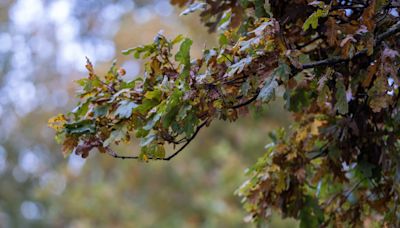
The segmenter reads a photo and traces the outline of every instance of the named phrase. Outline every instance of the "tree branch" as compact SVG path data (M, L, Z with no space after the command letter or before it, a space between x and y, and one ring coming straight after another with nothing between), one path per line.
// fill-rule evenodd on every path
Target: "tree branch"
M121 156L119 155L113 150L109 147L105 147L105 149L107 152L107 154L115 158L121 159L125 160L123 159L139 159L139 156Z
M300 71L301 70L308 69L320 66L335 65L339 63L344 62L349 60L349 58L345 59L338 57L333 57L335 58L326 59L314 62L301 65Z
M398 22L389 29L385 32L377 36L376 43L376 45L379 45L382 41L391 36L396 34L396 33L400 32L400 22Z
M192 136L193 137L190 137L184 145L171 155L170 156L166 158L156 159L157 160L164 160L168 161L175 157L177 155L184 149L186 149L184 148L190 144L190 143L196 136L201 129L202 128L207 124L208 120L208 119L203 122L203 123L198 126L196 130Z
M242 103L229 107L229 108L236 109L247 105L251 103L256 100L260 92L260 88L259 90L258 88L254 96L248 100Z
M310 63L304 64L303 64L299 70L309 69L312 68L322 66L327 66L334 65L351 60L367 53L367 50L363 50L358 52L353 56L349 58L345 58L335 57L318 61ZM380 44L381 42L387 38L392 36L399 32L400 32L400 22L398 22L385 32L377 36L375 43L376 46Z
M337 6L332 6L331 9L332 10L350 9L363 9L367 7L364 5L335 5Z
M179 148L179 149L169 156L164 158L159 158L151 157L147 159L151 160L159 160L168 161L175 157L176 156L187 147L190 143L197 135L200 130L207 124L208 120L209 119L206 120L196 128L196 130L192 136L188 139L186 143ZM136 160L140 158L139 156L123 156L119 155L109 147L106 147L107 154L115 158L122 159L131 159Z
M301 65L301 67L295 70L301 70L308 69L321 66L326 66L335 65L341 63L346 62L358 57L368 52L365 49L357 53L353 57L345 58L335 57L314 62ZM185 149L197 135L201 128L202 128L206 125L208 120L207 120L200 124L194 133L179 149L169 156L164 158L147 158L150 160L161 160L168 161L172 159ZM383 33L377 36L375 42L375 46L379 45L385 39L394 35L400 31L400 22L398 22L389 29ZM107 153L111 156L115 158L122 159L140 159L140 156L122 156L113 151L110 147L106 147L105 149ZM260 92L260 89L258 89L253 97L248 100L244 102L230 107L230 108L235 109L248 105L256 100Z

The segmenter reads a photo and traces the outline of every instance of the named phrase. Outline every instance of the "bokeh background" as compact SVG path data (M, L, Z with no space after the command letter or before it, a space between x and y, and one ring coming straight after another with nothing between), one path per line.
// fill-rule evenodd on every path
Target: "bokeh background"
M74 155L63 159L60 146L53 141L54 132L47 127L47 121L51 116L69 111L77 101L73 93L78 89L74 81L85 76L85 56L91 59L98 74L106 72L114 58L127 72L127 81L142 73L142 62L120 54L121 50L149 42L161 30L169 38L182 34L194 39L192 56L199 56L203 48L216 45L216 34L211 34L200 24L198 15L178 16L181 10L172 6L166 0L0 0L0 227L254 227L243 222L244 212L241 207L240 198L233 193L246 178L243 170L253 164L264 151L264 147L268 142L268 132L275 128L288 125L290 121L289 115L283 109L279 100L263 108L255 109L235 123L215 122L209 128L202 130L196 140L182 153L170 162L143 162L118 160L92 152L88 159L84 160ZM294 221L275 218L267 226L272 227L292 227L298 224ZM136 152L138 147L135 143L118 148L127 152Z

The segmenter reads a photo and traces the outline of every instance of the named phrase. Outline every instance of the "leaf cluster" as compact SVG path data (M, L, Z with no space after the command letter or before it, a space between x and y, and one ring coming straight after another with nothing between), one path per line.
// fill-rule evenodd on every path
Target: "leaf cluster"
M97 76L89 60L87 66L89 77L78 81L81 87L80 102L70 114L56 116L50 123L57 132L57 139L62 143L65 156L72 152L86 157L93 148L114 157L146 160L169 160L178 154L193 140L200 129L208 125L215 119L234 121L248 110L248 106L266 104L274 98L276 90L282 90L286 109L293 113L295 121L288 130L281 129L271 135L272 143L267 146L265 155L248 171L249 179L236 191L243 199L245 209L249 212L248 220L257 222L270 217L272 209L280 211L283 215L300 219L302 227L329 226L362 226L365 220L373 220L377 224L396 227L400 225L398 204L400 197L399 174L400 121L399 87L400 45L399 41L400 24L397 17L388 14L388 10L399 10L399 2L378 0L362 1L335 1L277 0L263 1L253 0L207 1L172 0L173 5L188 6L183 15L200 10L201 19L212 31L219 30L219 47L204 50L202 58L192 59L190 55L191 40L180 36L171 40L160 34L150 44L126 50L124 54L147 60L144 75L131 81L124 80L125 71L114 64L104 77ZM129 141L133 136L141 140L139 153L121 157L111 149L111 145ZM172 153L165 152L168 144L177 147ZM174 54L173 47L178 45L178 51Z

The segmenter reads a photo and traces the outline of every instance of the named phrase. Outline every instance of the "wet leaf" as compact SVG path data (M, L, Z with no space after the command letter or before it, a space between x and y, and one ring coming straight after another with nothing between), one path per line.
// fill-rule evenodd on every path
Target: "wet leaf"
M187 15L193 13L193 12L205 9L207 4L202 2L196 2L192 4L180 14L180 16Z
M78 134L76 135L91 133L95 133L95 124L93 120L89 120L83 120L76 122L64 124L65 128L67 134Z
M335 94L336 100L335 108L340 114L344 114L348 113L348 108L349 110L346 94L346 89L344 85L342 79L341 81L340 79L336 81L336 96Z
M275 90L278 86L278 84L275 78L276 77L271 77L270 79L265 82L263 87L260 92L257 98L257 99L262 101L264 102L268 102L272 100L274 98L275 94Z
M132 115L133 109L137 108L139 106L136 103L128 101L121 101L116 111L115 110L115 115L117 115L121 118L128 118Z

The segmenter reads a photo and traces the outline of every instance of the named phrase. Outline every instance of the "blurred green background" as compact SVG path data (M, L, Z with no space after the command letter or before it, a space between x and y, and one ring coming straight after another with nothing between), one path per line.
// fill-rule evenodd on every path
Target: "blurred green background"
M77 99L73 97L76 89L75 80L85 76L85 55L91 59L99 76L107 71L112 59L117 59L119 64L127 70L127 79L132 79L142 72L142 62L120 55L121 50L150 42L160 29L169 38L182 34L194 39L192 57L200 56L202 48L216 46L216 34L211 34L200 24L198 15L179 17L180 9L172 7L167 0L17 0L0 0L0 208L0 227L254 227L243 222L244 212L241 207L240 200L234 192L246 178L243 171L257 161L268 141L268 132L275 128L288 125L290 119L279 100L261 109L253 110L235 123L215 122L208 128L202 130L196 140L180 155L169 162L143 162L117 160L94 152L85 160L73 155L64 159L60 151L60 145L55 144L53 131L47 127L47 119L58 113L70 111ZM297 225L296 221L274 218L266 227L293 227ZM137 144L119 146L118 151L129 153L137 152Z

